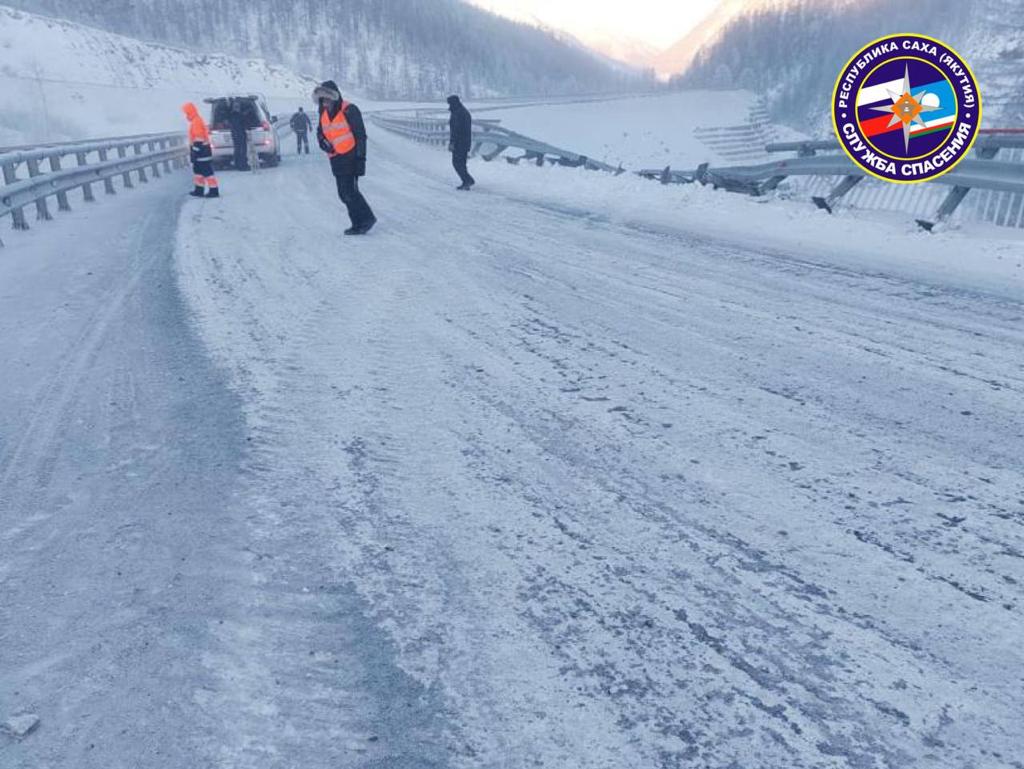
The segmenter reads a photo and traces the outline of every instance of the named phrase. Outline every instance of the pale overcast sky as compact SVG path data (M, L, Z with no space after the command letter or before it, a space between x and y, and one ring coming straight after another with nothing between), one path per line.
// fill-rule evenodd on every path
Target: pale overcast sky
M538 21L545 25L565 30L584 40L619 37L637 39L659 48L667 47L682 37L699 22L718 4L719 0L470 0L477 5L516 19Z

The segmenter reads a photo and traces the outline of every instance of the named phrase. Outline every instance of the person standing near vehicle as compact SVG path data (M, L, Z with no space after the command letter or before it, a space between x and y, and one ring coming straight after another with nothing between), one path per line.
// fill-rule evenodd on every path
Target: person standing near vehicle
M231 133L234 152L233 165L236 170L245 171L251 170L248 157L248 122L241 101L237 99L232 99L228 119Z
M304 147L305 154L309 154L309 149L308 134L312 129L312 125L308 115L304 111L302 107L299 107L297 112L290 118L290 125L297 139L297 154L302 154Z
M464 191L470 190L475 184L475 180L470 174L467 167L468 157L472 144L472 118L471 114L456 94L448 97L448 102L450 110L450 140L449 149L452 154L452 164L462 183L457 189Z
M357 106L343 100L339 89L334 81L327 80L315 89L313 95L319 108L318 145L329 156L332 172L335 177L339 197L347 208L352 226L345 231L344 235L363 235L369 232L377 221L369 205L359 190L358 178L366 174L367 136L362 116Z
M204 197L204 190L208 188L205 197L214 198L219 197L219 184L214 172L212 147L208 127L193 103L189 102L183 106L183 111L189 123L188 137L190 149L190 155L194 176L194 190L189 194L194 197Z

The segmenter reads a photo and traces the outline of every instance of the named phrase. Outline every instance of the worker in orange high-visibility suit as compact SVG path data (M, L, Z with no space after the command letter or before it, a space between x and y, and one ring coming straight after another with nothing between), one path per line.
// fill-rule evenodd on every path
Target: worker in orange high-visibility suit
M208 188L205 197L215 198L219 196L219 183L214 173L212 148L209 129L193 103L189 102L183 106L183 111L189 122L189 136L190 154L194 177L194 190L189 194L194 197L204 197L204 192Z

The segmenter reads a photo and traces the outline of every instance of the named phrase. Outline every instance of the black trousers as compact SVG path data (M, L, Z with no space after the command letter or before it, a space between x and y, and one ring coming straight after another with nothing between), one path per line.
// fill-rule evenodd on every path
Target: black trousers
M212 160L211 158L206 160L200 160L192 162L192 168L194 176L207 178L216 176Z
M470 186L475 184L475 180L469 172L467 167L468 157L468 153L455 151L452 155L452 163L455 170L459 176L463 185Z
M309 154L309 148L308 133L304 131L300 132L296 132L297 146L297 154L301 154L304 147L305 154Z
M232 132L232 137L234 150L233 165L236 170L249 170L248 151L248 136L246 132Z
M363 226L376 219L369 205L360 191L358 185L358 177L347 174L336 176L337 188L339 197L346 206L353 227Z

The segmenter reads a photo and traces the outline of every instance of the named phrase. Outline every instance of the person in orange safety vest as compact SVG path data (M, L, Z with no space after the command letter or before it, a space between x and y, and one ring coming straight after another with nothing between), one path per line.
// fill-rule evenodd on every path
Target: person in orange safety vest
M320 117L317 134L319 147L329 156L332 172L336 179L338 195L347 208L352 226L345 231L344 235L363 235L370 231L377 221L369 205L359 190L358 178L366 173L367 134L361 113L357 106L343 100L339 89L334 81L326 81L314 90L314 99L317 103Z
M194 190L189 194L194 197L204 197L214 198L219 197L219 184L214 172L212 146L208 127L194 104L190 102L183 106L183 111L189 122L188 136L193 173Z

